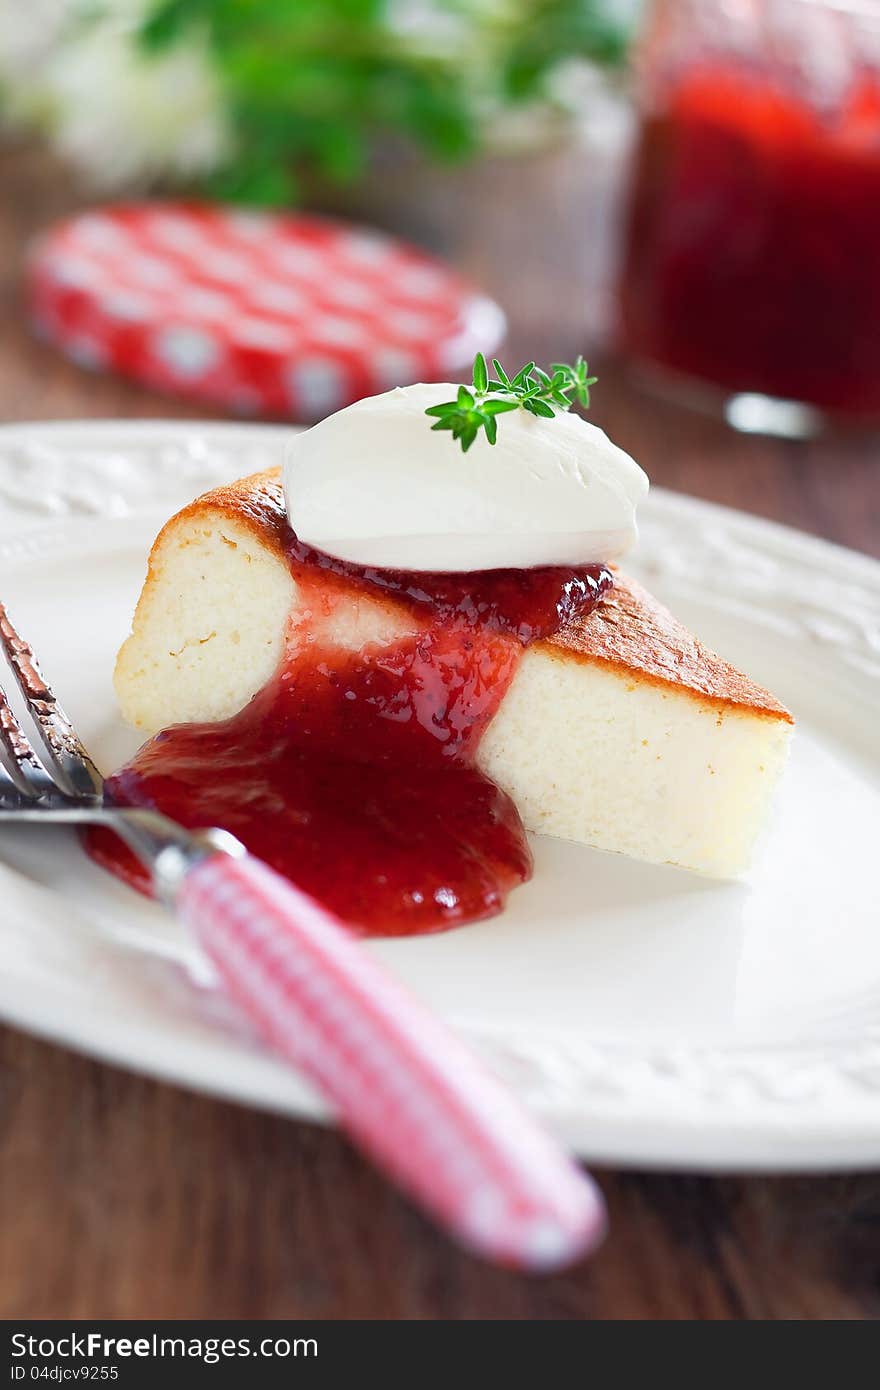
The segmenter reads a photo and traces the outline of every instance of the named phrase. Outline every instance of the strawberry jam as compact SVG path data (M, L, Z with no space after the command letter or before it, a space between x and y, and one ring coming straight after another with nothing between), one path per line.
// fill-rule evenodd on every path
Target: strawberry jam
M636 162L626 255L620 286L621 328L626 348L637 357L735 391L759 392L809 403L834 413L880 417L880 74L873 69L856 70L848 87L828 106L817 103L774 72L732 57L697 62L671 81L671 89L645 118Z
M357 929L370 934L401 935L437 930L500 912L509 890L530 877L532 857L513 801L476 767L478 744L509 686L525 646L590 610L613 581L604 567L491 571L457 575L362 569L334 559L291 538L288 554L300 597L292 616L283 660L275 676L240 713L223 722L174 726L151 739L107 785L108 796L116 802L157 808L190 828L219 825ZM106 831L94 831L88 841L93 857L138 886L146 887L144 873L120 841ZM376 613L376 599L382 601L380 641L351 637L353 614Z

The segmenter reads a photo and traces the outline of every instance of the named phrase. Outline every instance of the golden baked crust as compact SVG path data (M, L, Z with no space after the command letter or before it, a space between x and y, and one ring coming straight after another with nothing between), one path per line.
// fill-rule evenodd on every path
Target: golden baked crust
M201 518L213 521L218 511L251 531L258 540L269 548L283 552L289 530L283 494L280 469L274 468L257 473L214 489L196 499L171 518L158 536L153 548L153 554L159 549L167 531L182 521L198 522Z
M567 625L542 645L575 659L599 662L616 667L621 674L630 673L634 679L675 687L720 707L745 709L753 714L793 723L792 715L776 698L701 643L639 584L615 570L615 585L590 614ZM218 511L247 528L265 547L283 554L289 533L279 469L271 469L218 488L197 499L169 522L214 520Z
M722 705L738 707L793 723L792 715L775 697L700 642L637 582L615 570L615 584L590 614L567 625L549 639L547 645L582 659L600 660L652 681L684 688Z

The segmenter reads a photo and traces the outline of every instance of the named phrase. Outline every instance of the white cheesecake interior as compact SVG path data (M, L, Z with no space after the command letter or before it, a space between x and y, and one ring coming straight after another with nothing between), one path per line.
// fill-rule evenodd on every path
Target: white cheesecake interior
M603 618L609 638L605 646L585 628L584 640L540 642L528 649L478 752L479 765L513 797L527 829L651 861L672 863L716 877L737 876L747 866L787 753L792 721L775 700L704 649L641 590L620 579L639 595L625 619L610 606ZM290 614L299 597L273 523L228 491L209 496L172 519L157 541L131 635L120 652L114 683L124 718L146 734L179 722L222 719L235 713L271 678L281 661ZM384 599L351 598L332 617L334 638L353 648L413 630L412 613ZM637 658L640 613L651 645L647 659ZM631 628L627 641L619 642L621 623ZM328 621L320 614L311 614L311 623Z

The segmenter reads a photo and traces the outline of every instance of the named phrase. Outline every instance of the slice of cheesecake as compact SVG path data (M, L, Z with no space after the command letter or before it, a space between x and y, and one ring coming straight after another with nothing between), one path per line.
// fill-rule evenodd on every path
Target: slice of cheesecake
M527 829L656 862L668 862L718 877L736 876L746 867L787 752L793 718L775 698L700 643L640 586L617 572L614 587L590 614L529 647L478 749L478 765L514 800ZM266 472L208 493L170 519L155 542L131 634L119 653L114 682L124 718L147 734L180 722L221 720L233 714L270 680L281 660L291 615L302 603L285 554L289 531L278 471ZM356 650L367 643L390 642L415 628L412 611L392 598L353 593L350 601L307 616L316 634L327 623L335 642Z

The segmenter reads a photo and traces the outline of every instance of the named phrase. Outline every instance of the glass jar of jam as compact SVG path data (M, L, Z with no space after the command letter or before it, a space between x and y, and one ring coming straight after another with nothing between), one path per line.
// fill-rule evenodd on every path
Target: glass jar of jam
M797 402L805 418L829 415L880 421L880 0L656 0L649 13L638 66L641 124L632 183L618 300L621 344L633 359L723 389L732 422L762 429L755 403L765 400L769 410Z

